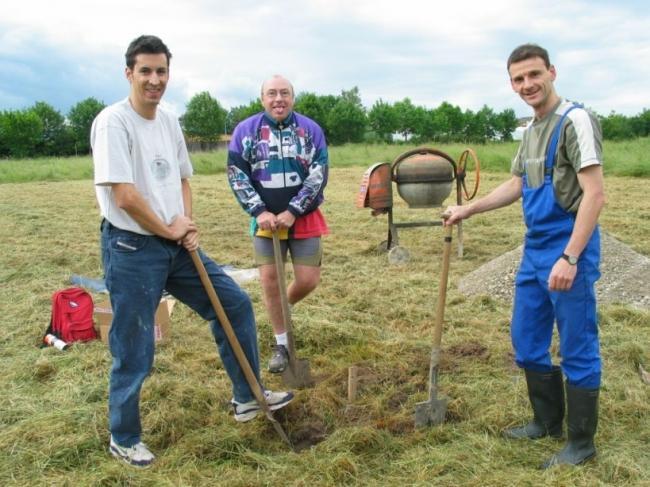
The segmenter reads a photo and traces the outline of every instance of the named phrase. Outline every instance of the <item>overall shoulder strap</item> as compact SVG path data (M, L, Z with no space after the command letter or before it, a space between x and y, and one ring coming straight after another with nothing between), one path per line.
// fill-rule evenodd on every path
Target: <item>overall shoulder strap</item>
M577 103L573 103L562 115L555 126L547 149L545 164L545 170L546 174L552 173L561 131L564 121L569 113L576 108L583 108L583 105Z

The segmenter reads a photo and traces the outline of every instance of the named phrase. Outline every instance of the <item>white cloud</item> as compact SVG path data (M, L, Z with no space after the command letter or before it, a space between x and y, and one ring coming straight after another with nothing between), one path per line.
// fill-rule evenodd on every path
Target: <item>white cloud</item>
M257 97L261 81L273 73L282 73L293 81L298 90L331 95L358 85L365 105L370 107L378 97L392 102L408 96L415 103L434 107L444 100L475 111L485 104L497 110L512 107L521 115L530 111L510 90L504 61L513 47L523 42L537 42L548 48L559 72L557 87L561 95L582 100L604 115L612 110L633 115L650 104L644 97L650 66L650 33L647 28L650 18L644 2L627 1L617 2L575 0L538 2L497 0L486 2L459 0L452 2L428 2L412 0L340 0L219 1L197 0L137 3L123 0L92 2L77 0L43 1L23 0L4 10L0 24L0 65L19 62L19 55L44 46L75 66L61 66L61 70L95 78L85 83L94 87L111 86L95 96L109 102L118 88L126 93L127 85L123 78L123 54L129 41L144 32L159 35L173 51L169 100L178 110L197 92L208 91L227 107L242 104ZM14 66L11 89L6 87L10 80L0 84L0 109L20 98L22 72ZM26 59L25 76L43 76L43 86L47 90L48 76L61 78L61 73L44 73Z

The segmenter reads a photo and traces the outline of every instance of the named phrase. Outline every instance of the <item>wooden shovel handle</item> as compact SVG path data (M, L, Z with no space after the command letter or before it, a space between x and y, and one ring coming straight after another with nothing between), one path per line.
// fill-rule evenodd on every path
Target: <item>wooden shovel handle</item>
M196 250L190 251L191 257L198 272L202 283L214 309L218 319L224 331L239 364L245 376L247 382L258 403L267 416L272 415L265 398L262 388L257 378L254 373L228 318L218 297L202 261Z
M197 250L192 250L190 255L199 275L204 288L209 297L218 319L224 331L239 364L245 376L247 382L258 404L282 440L286 442L292 451L296 451L291 442L288 436L280 424L275 418L267 403L262 386L255 375L237 337L218 297Z
M436 306L436 312L434 328L434 333L433 348L440 348L446 298L451 249L453 225L445 225L444 230L442 264L440 278L438 300Z
M283 263L280 241L278 231L274 230L272 233L273 243L273 250L280 297L281 305L285 328L287 335L290 366L294 369L295 353L295 348L293 336L291 314L288 301L286 281L284 262Z

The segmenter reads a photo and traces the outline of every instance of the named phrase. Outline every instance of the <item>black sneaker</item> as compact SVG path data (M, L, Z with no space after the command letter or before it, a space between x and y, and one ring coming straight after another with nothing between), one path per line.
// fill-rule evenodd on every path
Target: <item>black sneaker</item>
M289 360L287 348L283 345L275 345L273 348L273 353L269 361L268 370L272 373L280 373L284 371L288 365Z

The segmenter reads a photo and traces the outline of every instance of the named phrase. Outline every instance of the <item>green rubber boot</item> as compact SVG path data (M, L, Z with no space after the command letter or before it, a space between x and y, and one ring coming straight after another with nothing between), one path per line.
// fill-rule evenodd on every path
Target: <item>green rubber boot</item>
M594 443L594 437L597 429L598 417L598 407L599 389L587 389L575 387L567 383L566 388L568 412L568 441L562 450L553 456L542 465L544 469L561 464L580 465L596 455L596 449Z
M562 373L560 367L555 366L550 372L537 372L527 369L525 371L529 398L534 414L533 420L528 424L505 430L503 436L510 439L537 439L547 436L558 438L562 437L564 413L564 391Z

